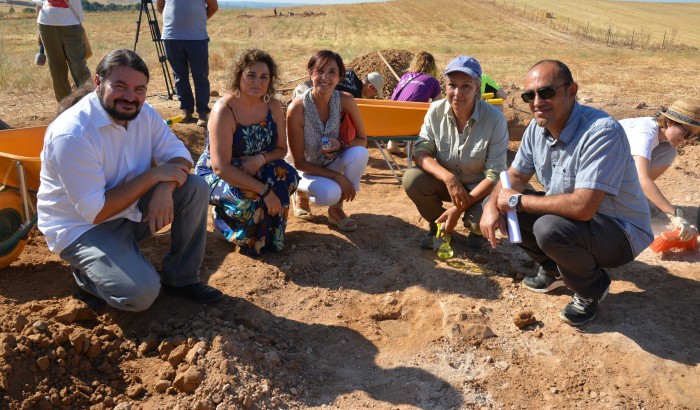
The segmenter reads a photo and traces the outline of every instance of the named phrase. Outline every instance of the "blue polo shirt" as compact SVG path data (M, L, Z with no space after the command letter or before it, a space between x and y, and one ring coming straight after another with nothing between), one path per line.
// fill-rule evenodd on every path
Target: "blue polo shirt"
M538 126L533 118L526 130L519 149L511 167L522 174L531 175L536 173L538 179L545 189L547 195L571 193L576 189L591 189L604 191L606 195L596 212L614 219L627 235L635 256L642 252L653 240L653 234L651 228L649 207L640 185L628 142L622 126L605 112L591 107L583 106L575 102L570 116L558 139L554 139L546 128Z

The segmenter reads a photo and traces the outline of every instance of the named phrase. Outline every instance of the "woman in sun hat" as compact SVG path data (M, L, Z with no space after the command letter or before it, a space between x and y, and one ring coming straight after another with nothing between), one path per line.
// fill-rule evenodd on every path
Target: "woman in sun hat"
M681 209L673 205L662 193L654 181L668 169L677 155L677 149L681 144L700 133L700 100L685 98L677 101L667 108L663 108L653 117L644 117L624 119L620 121L627 135L641 186L645 195L650 202L668 216L674 228L679 230L679 236L681 240L689 239L693 234L689 223L684 217Z

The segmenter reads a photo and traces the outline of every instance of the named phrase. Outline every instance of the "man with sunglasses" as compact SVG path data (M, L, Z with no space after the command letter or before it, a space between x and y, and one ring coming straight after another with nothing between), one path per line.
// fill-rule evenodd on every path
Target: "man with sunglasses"
M521 248L540 265L537 276L525 278L522 285L535 292L544 293L565 285L575 292L573 299L559 315L563 321L577 327L594 319L600 302L607 294L612 280L604 268L618 267L631 261L650 244L653 238L648 205L642 191L621 124L602 111L578 104L576 97L578 88L567 66L560 61L544 60L534 65L526 76L522 99L528 103L534 118L524 133L520 148L508 172L512 189L496 187L485 205L480 229L494 248L499 241L494 231L507 232L502 214L517 209L522 236ZM542 193L526 191L529 180L534 173L546 191Z

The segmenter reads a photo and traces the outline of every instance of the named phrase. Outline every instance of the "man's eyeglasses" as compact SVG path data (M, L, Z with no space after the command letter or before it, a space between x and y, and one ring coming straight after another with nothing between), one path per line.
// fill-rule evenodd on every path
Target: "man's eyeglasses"
M569 83L565 83L555 87L553 86L547 86L539 88L535 91L531 90L526 91L521 94L521 97L524 102L527 103L534 101L536 95L542 99L547 100L553 98L556 94L556 90L561 87L570 85Z

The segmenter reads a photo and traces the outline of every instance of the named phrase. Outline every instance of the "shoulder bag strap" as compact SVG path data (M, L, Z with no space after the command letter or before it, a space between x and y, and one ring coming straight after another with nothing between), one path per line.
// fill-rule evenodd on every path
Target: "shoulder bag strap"
M69 0L65 0L67 4L74 16L78 22L78 24L82 26L82 23L78 15L78 14L71 3L71 1Z
M408 79L401 88L397 94L396 97L398 99L402 92L405 87L412 81L420 76L422 74L418 74Z

